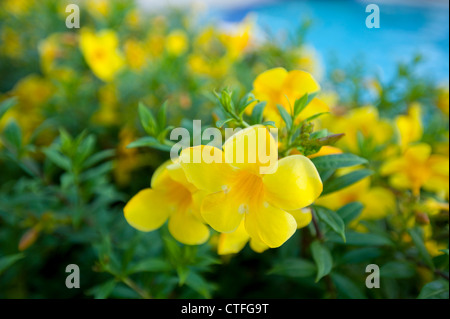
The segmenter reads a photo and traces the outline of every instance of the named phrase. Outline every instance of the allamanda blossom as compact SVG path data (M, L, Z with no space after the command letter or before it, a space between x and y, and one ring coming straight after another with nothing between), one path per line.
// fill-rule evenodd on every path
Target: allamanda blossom
M196 188L187 180L183 171L179 163L168 161L156 170L151 181L151 188L144 189L132 198L127 204L124 209L125 218L131 226L141 231L148 232L159 228L169 219L168 226L169 230L173 237L182 243L190 245L195 245L204 243L209 237L209 228L203 223L199 214L198 193Z
M221 233L246 232L253 242L255 246L275 248L280 246L291 237L297 228L297 223L292 213L310 205L318 198L322 191L323 187L320 177L315 167L309 159L301 155L289 156L277 161L277 153L273 152L276 142L267 129L262 126L253 126L238 132L227 140L223 146L223 151L211 146L198 146L183 150L180 155L180 164L185 172L188 180L200 190L207 194L203 199L201 207L201 216L212 228ZM269 168L261 155L260 141L264 138L270 151L269 155L278 168L272 173L262 172L261 167ZM196 152L213 156L213 161L207 162L203 159L198 163L191 161ZM247 157L242 163L234 150L243 150ZM250 140L257 141L255 145L245 142ZM256 158L255 164L250 162L249 158Z

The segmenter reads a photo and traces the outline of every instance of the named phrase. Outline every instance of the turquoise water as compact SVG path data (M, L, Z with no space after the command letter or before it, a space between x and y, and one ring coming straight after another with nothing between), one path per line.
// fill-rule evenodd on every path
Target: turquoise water
M370 71L379 72L382 77L387 79L394 74L398 62L411 60L412 56L420 52L426 59L418 71L439 81L448 81L449 75L449 11L448 4L444 6L433 6L424 4L417 6L382 4L378 4L380 11L380 29L368 29L365 24L368 13L364 12L367 4L349 0L345 1L322 0L317 1L278 1L274 3L220 13L225 21L240 21L248 12L255 12L257 16L257 24L276 33L285 30L294 31L306 17L313 19L313 24L306 39L320 53L325 64L334 55L342 65L347 65L358 59L364 59Z

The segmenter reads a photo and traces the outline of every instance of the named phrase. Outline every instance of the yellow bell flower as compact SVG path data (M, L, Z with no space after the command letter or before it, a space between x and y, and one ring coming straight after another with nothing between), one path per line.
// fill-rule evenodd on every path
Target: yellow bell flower
M421 117L421 108L419 103L413 103L410 107L407 115L401 115L396 118L396 126L398 131L399 139L400 146L403 151L412 143L420 140L423 134L423 127Z
M235 254L241 251L245 247L246 243L250 241L250 246L252 250L258 253L261 253L270 248L267 244L254 238L251 238L245 229L245 223L243 219L240 225L234 232L230 233L224 233L220 234L218 245L218 254L221 255ZM307 208L289 212L294 218L297 224L297 229L303 228L310 224L312 219L312 215L310 210L306 209Z
M87 63L95 75L102 80L106 82L112 81L114 78L124 65L124 60L121 54L118 50L119 41L115 32L111 30L105 30L95 33L88 29L82 29L80 37L80 49Z
M252 33L254 26L253 20L250 16L242 21L244 22L239 23L233 31L221 33L218 37L224 47L226 48L227 52L226 54L230 60L234 61L240 58L249 46Z
M124 214L127 221L130 225L139 230L145 232L152 231L159 228L168 220L169 231L175 239L184 244L191 245L196 245L204 243L209 237L209 229L201 220L197 203L199 194L194 186L188 182L182 169L179 163L168 161L156 170L151 181L151 188L144 189L132 198L126 205L124 209Z
M443 193L444 197L448 197L449 191L449 158L441 155L431 155L432 150L430 145L424 143L420 143L409 147L402 156L388 160L382 167L380 173L385 176L390 176L390 184L394 187L400 190L412 190L414 195L418 196L422 187L429 191L437 193Z
M344 206L353 202L360 202L364 207L358 219L359 220L376 220L381 219L394 212L396 208L396 202L395 195L388 189L381 187L372 187L370 177L367 177L354 184L339 191L320 197L316 203L335 211ZM348 173L350 169L340 169L339 174Z
M309 159L301 155L290 156L277 161L276 146L275 140L264 126L257 125L242 130L229 138L223 146L223 151L211 146L198 146L183 150L180 155L180 163L186 174L187 179L199 189L207 193L203 200L201 207L201 213L204 220L215 230L224 233L231 233L237 230L242 221L249 237L259 245L263 244L271 248L279 247L292 236L297 227L297 222L291 212L308 206L316 200L322 191L323 187L320 177L315 167ZM265 141L270 150L268 157L271 164L266 165L261 155L260 141ZM189 160L199 153L212 155L214 160L207 162L203 159L197 164ZM261 168L273 169L272 163L278 164L275 172L271 174L261 172ZM243 154L236 154L235 150L244 150L244 161L240 160ZM244 141L256 141L256 146ZM255 163L251 163L250 159L256 159Z
M324 127L326 127L333 132L345 132L345 136L337 143L337 146L342 149L357 154L359 153L358 138L358 134L362 134L363 137L372 139L375 145L382 145L388 142L392 138L393 132L393 128L389 122L380 118L377 108L373 106L365 106L359 108L353 109L346 114L341 116L329 116L321 120Z
M253 83L253 93L256 99L267 102L264 113L266 119L275 121L277 124L281 123L281 117L276 105L280 105L290 112L296 100L302 97L306 93L310 94L318 92L321 89L319 85L309 73L301 70L288 71L283 68L275 68L264 72L257 77ZM313 115L324 112L328 112L329 108L324 102L315 97L306 108L299 116L299 121L303 120ZM247 109L251 113L251 107Z
M169 55L176 56L180 56L187 52L189 46L189 42L187 34L182 30L174 30L167 36L165 44L166 50L167 51Z

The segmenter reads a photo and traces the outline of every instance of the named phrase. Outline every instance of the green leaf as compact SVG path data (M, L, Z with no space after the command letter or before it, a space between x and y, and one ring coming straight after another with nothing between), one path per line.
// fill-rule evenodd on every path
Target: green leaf
M191 271L187 276L185 283L188 286L197 292L202 296L205 298L211 298L211 293L214 288L214 286L206 281L203 277L196 273Z
M349 299L365 299L367 298L361 290L359 285L356 284L348 278L342 275L335 273L331 274L331 278L335 286L338 293L338 298Z
M131 143L127 146L127 148L148 147L149 147L163 151L170 152L171 148L171 146L166 145L162 144L156 139L154 137L148 136L147 137L143 137Z
M12 97L5 100L0 103L0 120L8 110L17 104L17 99L16 97Z
M333 260L331 254L327 248L322 244L318 241L316 241L311 244L311 250L312 256L315 262L317 267L317 271L316 282L317 282L322 278L330 273L332 269L333 264Z
M281 261L274 265L272 269L267 273L270 274L282 275L284 276L293 278L310 277L316 274L316 268L315 264L306 259L296 258L289 258Z
M301 98L296 100L294 104L294 118L298 118L297 117L307 106L309 102L308 96L308 92L301 97Z
M111 280L107 281L104 283L96 286L90 289L88 292L89 295L93 295L95 299L106 299L112 292L116 286L118 282L114 279Z
M429 253L424 243L423 236L420 229L418 227L414 227L416 228L408 229L408 232L412 239L415 245L418 250L419 254L423 259L425 263L433 269L435 268L432 258Z
M304 120L304 122L310 122L321 116L328 114L330 114L330 112L320 112L322 113L318 113L309 117Z
M287 130L290 130L293 124L291 115L289 114L283 106L279 105L277 105L277 107L282 118L286 125Z
M93 166L108 158L112 157L115 155L116 151L112 149L108 150L104 150L97 153L88 158L83 164L83 168L88 168Z
M222 128L225 124L230 122L234 120L235 119L229 118L228 119L218 120L216 123L216 127L218 128Z
M159 129L160 130L161 130L166 127L167 119L167 101L163 103L163 104L159 110L157 116L157 122Z
M20 254L16 254L5 256L1 258L0 259L0 275L11 266L15 263L21 259L25 257L26 256L22 253L18 253Z
M381 256L383 252L380 248L368 247L370 248L362 248L354 249L345 253L339 261L340 264L354 264L366 262L370 262L377 258Z
M359 216L364 208L363 204L359 202L354 202L346 205L340 208L337 212L337 213L343 220L346 225Z
M266 121L262 123L262 125L267 126L271 126L275 128L276 128L276 123L273 121Z
M424 285L418 297L416 298L421 299L449 299L449 285L448 281L441 280L438 280L431 282Z
M321 220L331 227L331 229L335 231L336 233L340 235L344 242L346 241L345 234L345 226L344 222L340 216L335 212L331 210L324 207L319 206L315 206L315 209L320 220Z
M340 190L345 188L373 174L373 171L365 169L361 170L355 171L346 175L340 176L336 178L329 181L324 185L324 189L322 195L326 195Z
M21 148L22 144L22 133L20 128L17 123L13 120L14 121L9 122L3 132L3 135L5 139L10 145L14 147L17 152L19 152Z
M70 159L63 155L59 152L53 149L49 148L43 150L43 152L49 160L59 167L66 171L70 171L71 169L71 163Z
M312 161L316 167L316 168L321 170L336 169L346 167L350 167L368 163L367 160L352 154L337 154L333 155L329 155L317 157L312 159Z
M261 102L257 104L256 105L253 109L251 116L251 120L253 124L258 124L262 122L263 120L263 113L266 106L266 102Z
M254 102L258 101L256 100L255 99L253 93L248 93L239 101L238 114L240 116L244 113L245 109Z
M414 277L416 273L414 265L408 262L394 261L387 263L380 268L380 274L383 278L387 278L404 279Z
M362 233L351 231L346 231L346 240L345 245L364 246L391 246L394 244L388 238L377 234L369 233ZM327 239L331 242L344 244L341 237L336 236L331 236L334 234L330 234L330 235Z
M141 272L163 272L172 270L172 267L169 262L161 258L150 258L139 262L132 266L126 271L128 275Z
M153 136L157 135L158 129L156 121L152 113L149 108L145 106L142 102L140 102L138 108L139 115L141 124L147 134Z

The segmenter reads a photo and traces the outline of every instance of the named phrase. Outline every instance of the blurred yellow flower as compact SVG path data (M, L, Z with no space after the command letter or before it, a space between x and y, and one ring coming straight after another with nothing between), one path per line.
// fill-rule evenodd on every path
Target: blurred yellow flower
M124 64L124 60L121 54L118 50L119 41L115 32L111 30L103 30L95 33L88 29L82 29L80 37L80 48L87 63L95 75L102 80L106 82L113 80L116 75L122 68Z
M243 130L230 137L225 143L222 150L208 146L199 146L183 150L180 156L180 163L186 174L187 179L199 189L207 193L202 202L201 213L204 220L214 229L223 233L231 233L237 230L243 220L248 235L257 246L279 247L292 236L297 227L297 222L292 213L310 205L316 200L322 191L322 183L319 175L315 167L309 159L300 155L289 156L278 161L278 166L275 172L271 174L260 174L260 167L273 168L272 164L277 162L276 143L267 129L262 126L254 126ZM259 142L264 138L270 150L268 156L272 158L271 165L264 164L260 155ZM214 157L212 162L208 163L203 160L199 163L193 163L189 160L197 153L203 154L207 153ZM246 157L244 161L239 161L240 155L233 150L243 150ZM256 145L249 145L246 140L256 141ZM255 158L257 163L250 163L248 158Z
M145 46L140 42L134 39L130 39L125 42L124 47L125 54L126 60L131 69L135 71L140 71L147 64L148 60L148 55L145 49Z
M374 220L381 219L396 211L396 200L394 194L388 189L381 187L371 187L371 178L367 177L360 181L339 191L321 197L315 202L318 204L333 210L337 210L342 207L353 202L358 202L363 203L364 208L357 220ZM341 169L337 174L342 175L350 171L350 169Z
M420 140L423 134L423 127L421 117L421 108L419 103L413 103L410 107L407 115L401 115L396 118L396 127L398 131L399 139L400 146L403 151L412 143Z
M204 243L209 237L209 228L203 223L199 214L199 208L195 199L197 190L186 178L180 164L170 161L168 161L156 170L151 181L151 188L144 189L132 198L127 204L124 209L125 218L131 226L141 231L148 232L159 228L169 219L168 227L170 232L175 239L184 244L191 245L196 245Z
M167 36L165 46L167 51L169 55L175 56L179 56L185 54L187 51L189 46L189 42L187 34L182 30L174 30Z
M424 143L420 143L409 147L402 156L387 160L382 167L380 171L382 175L389 176L389 181L392 186L400 190L411 190L415 196L418 196L422 187L426 190L440 194L448 198L449 190L449 158L441 155L432 155L432 150L430 145Z
M2 44L0 48L0 52L6 56L15 59L20 58L23 54L23 48L19 34L16 31L9 27L3 27L1 30L0 39Z
M11 92L11 95L18 97L18 104L8 111L0 121L0 128L4 127L11 119L15 119L20 126L24 134L24 139L31 135L34 130L42 123L43 119L42 107L50 98L54 92L54 88L50 81L37 75L30 75L23 78L16 84Z
M110 0L90 0L85 2L87 2L87 9L90 14L97 18L103 18L107 17L111 10L110 4Z
M328 128L331 132L344 132L345 136L337 143L337 146L342 149L357 154L360 152L358 142L358 134L360 134L366 139L371 139L375 145L385 145L392 137L393 133L393 129L390 123L386 120L380 118L377 108L373 106L366 106L350 110L346 115L337 115L331 116L321 119L323 126Z
M108 83L100 88L98 92L99 96L100 108L93 116L93 121L96 123L106 125L111 125L118 124L121 118L119 113L119 109L117 93L117 89L114 84ZM128 142L128 144L132 142L132 140Z
M253 83L253 93L256 99L267 102L264 112L265 117L270 120L280 123L281 119L276 105L280 105L290 112L296 100L307 94L317 93L320 89L319 84L315 81L311 74L300 70L288 71L283 68L275 68L264 72L257 77ZM314 98L306 108L299 116L299 120L303 120L313 115L320 113L329 111L328 106L318 98Z
M253 19L251 17L247 17L232 30L228 32L223 32L218 35L218 37L221 42L226 49L226 55L232 62L240 58L248 47L249 47L252 34L252 31L254 27Z

